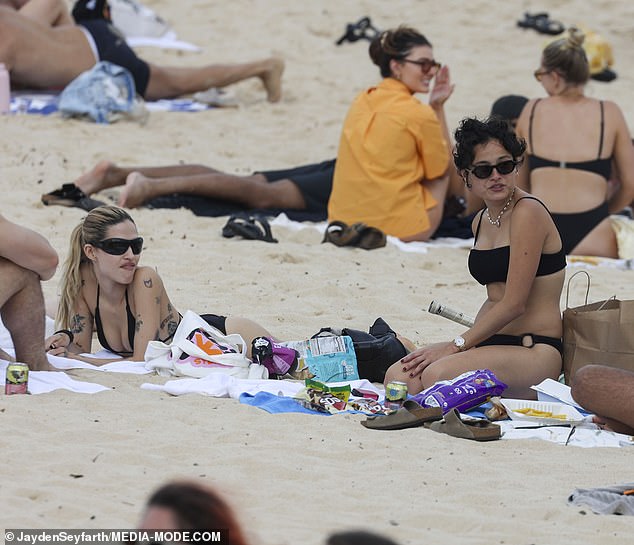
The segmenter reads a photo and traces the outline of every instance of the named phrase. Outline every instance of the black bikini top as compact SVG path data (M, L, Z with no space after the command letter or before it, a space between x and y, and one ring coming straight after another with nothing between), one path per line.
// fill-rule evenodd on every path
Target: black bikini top
M468 261L468 265L470 273L476 281L483 285L487 285L496 282L506 282L510 263L510 245L486 250L480 250L475 248L471 249ZM543 276L555 273L566 267L566 256L563 247L555 254L541 254L536 276ZM475 235L475 242L477 242L484 210L480 214L480 216ZM517 200L516 203L525 198L534 199L545 207L542 202L534 197L526 196Z
M113 349L109 345L104 333L99 309L100 291L99 285L97 285L97 298L94 316L98 339L103 348L118 355L125 357L131 356L134 352L130 351L120 352ZM127 288L125 294L127 319L128 339L131 347L134 347L134 343L136 324L135 318L130 308Z
M575 169L594 173L604 177L607 182L611 175L611 158L601 158L604 133L604 106L603 101L600 101L601 121L600 123L601 127L599 143L599 149L597 159L579 162L573 162L557 161L543 158L531 153L527 154L529 172L539 168L552 167L558 168ZM531 151L534 150L532 138L532 128L536 104L542 99L537 99L532 107L529 122L529 142Z

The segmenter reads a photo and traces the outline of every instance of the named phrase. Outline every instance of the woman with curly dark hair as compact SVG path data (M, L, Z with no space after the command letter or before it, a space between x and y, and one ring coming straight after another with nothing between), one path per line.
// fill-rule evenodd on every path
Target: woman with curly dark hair
M566 262L561 237L544 203L517 187L518 171L525 149L525 142L517 137L507 122L496 117L483 121L471 118L464 119L455 133L454 162L469 191L484 201L486 207L475 216L472 225L475 241L469 256L469 271L478 282L486 287L487 299L481 307L471 328L453 340L425 346L409 354L390 367L384 380L402 380L407 382L409 394L415 394L439 381L452 379L467 371L488 368L509 387L504 395L521 398L535 398L530 386L548 378L558 379L562 366L562 322L559 304L565 273Z

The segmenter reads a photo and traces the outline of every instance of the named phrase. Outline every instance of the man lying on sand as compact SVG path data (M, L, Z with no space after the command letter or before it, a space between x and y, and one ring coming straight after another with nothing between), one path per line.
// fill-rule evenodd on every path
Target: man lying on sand
M53 24L49 18L42 19L19 11L3 2L0 6L0 62L4 63L10 72L12 84L31 89L56 89L63 88L79 75L93 67L99 61L108 61L128 69L134 78L137 93L149 100L169 98L214 88L221 88L246 79L257 77L263 82L269 102L278 102L281 97L281 79L285 64L278 58L269 58L243 64L209 65L198 67L185 67L161 66L149 63L139 58L127 44L123 36L113 26L103 8L107 3L103 0L95 3L102 6L102 10L90 18L82 19L75 24ZM66 21L68 16L66 12L60 19Z

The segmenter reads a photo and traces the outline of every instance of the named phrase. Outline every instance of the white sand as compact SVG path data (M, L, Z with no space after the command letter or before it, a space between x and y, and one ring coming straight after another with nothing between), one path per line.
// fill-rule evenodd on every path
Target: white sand
M631 482L631 452L623 449L581 449L537 441L500 441L482 445L421 429L385 433L363 429L358 416L271 415L231 400L191 396L176 398L138 388L147 378L77 370L73 376L115 387L114 391L89 396L59 392L38 396L0 397L3 463L0 467L0 494L4 527L133 528L149 492L168 479L185 476L203 480L228 494L255 543L318 545L330 530L361 527L387 534L402 543L620 544L632 538L631 519L585 514L565 504L573 488ZM148 3L173 24L180 38L204 46L203 55L146 49L141 53L149 60L178 64L242 61L273 53L285 55L284 98L278 105L267 104L258 81L243 83L234 88L243 107L195 114L154 113L145 128L124 121L108 126L36 116L0 117L2 213L47 235L64 260L69 232L83 214L82 210L41 206L39 196L67 182L102 158L141 165L196 161L234 172L287 167L334 157L342 119L355 93L380 79L367 56L367 42L334 46L346 24L368 14L380 29L406 22L422 30L435 46L435 57L450 66L457 88L447 107L452 127L466 114L485 115L494 99L509 92L541 97L544 93L532 77L545 37L514 25L523 12L544 10L543 2L322 1L236 0L229 2L155 0ZM434 297L474 315L485 293L467 274L465 250L435 250L425 255L404 253L392 247L370 252L321 245L319 232L276 229L279 245L221 238L222 219L197 218L187 211L134 211L134 216L147 244L142 263L157 266L178 309L240 314L256 319L281 338L304 338L324 326L367 328L378 315L417 343L450 339L462 329L425 311ZM617 81L589 84L589 94L617 101L630 126L634 128L632 35L634 30L634 6L629 1L550 1L550 15L568 24L582 21L609 38L615 50ZM591 299L633 296L631 272L592 268ZM55 297L60 272L43 287L48 297ZM573 306L582 302L581 287L573 288Z

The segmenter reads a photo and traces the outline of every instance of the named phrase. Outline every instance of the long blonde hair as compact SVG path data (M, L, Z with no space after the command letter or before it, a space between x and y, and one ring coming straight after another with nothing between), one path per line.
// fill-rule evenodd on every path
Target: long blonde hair
M73 307L80 293L82 284L80 269L81 264L89 261L83 250L84 244L95 244L105 239L108 228L126 221L134 222L128 213L123 209L113 206L102 206L92 210L71 232L69 252L65 262L62 278L60 300L56 320L56 327L73 329L72 318Z

